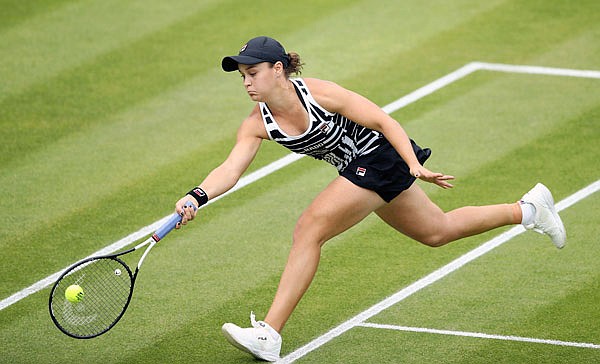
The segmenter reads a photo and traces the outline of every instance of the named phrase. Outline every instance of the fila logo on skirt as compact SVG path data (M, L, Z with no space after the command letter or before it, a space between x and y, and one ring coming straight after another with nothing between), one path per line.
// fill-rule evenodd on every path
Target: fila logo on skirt
M358 167L356 171L356 175L361 176L365 176L367 170L365 169L367 168L359 167Z

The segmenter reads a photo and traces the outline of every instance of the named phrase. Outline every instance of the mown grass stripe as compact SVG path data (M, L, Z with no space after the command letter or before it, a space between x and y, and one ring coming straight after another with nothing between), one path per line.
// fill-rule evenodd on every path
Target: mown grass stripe
M485 63L479 62L474 62L468 64L449 74L438 79L387 105L382 108L386 113L392 113L472 73L473 72L487 67ZM280 169L302 157L294 154L290 154L248 175L244 177L227 193L211 201L214 202L220 198L262 178L275 171ZM150 233L159 227L169 217L167 216L155 222L93 254L89 256L109 254L123 248L141 237ZM5 299L0 302L0 310L1 310L38 291L50 285L62 273L63 269L14 294ZM536 74L560 75L566 75L574 70L567 71L565 70L538 67L534 70ZM524 73L531 68L529 66L503 65L509 69L514 69ZM494 67L500 67L500 64Z
M13 28L18 24L26 21L40 14L47 13L62 6L67 3L74 0L31 0L27 1L15 0L2 0L2 12L0 12L0 33L4 29Z
M47 7L53 10L31 15L20 23L0 31L0 54L11 55L0 58L0 100L11 94L19 93L36 83L50 78L65 70L76 67L101 55L147 36L191 16L195 13L210 7L215 1L179 1L176 5L160 2L107 0L103 2L88 0L67 3L55 9L56 4Z
M457 80L469 73L474 71L473 67L465 66L456 71L451 73L452 77L444 77L442 82L435 81L426 86L383 107L387 113L391 113L431 93L449 83ZM280 169L302 157L302 155L290 154L242 178L231 190L217 198L212 199L209 203L212 203L225 196L236 191L241 188L262 178L275 171ZM161 219L90 255L93 256L109 254L119 250L144 236L149 234L155 230L170 217L166 216ZM67 267L2 300L0 303L0 310L1 310L42 289L53 283ZM406 100L401 102L398 100Z

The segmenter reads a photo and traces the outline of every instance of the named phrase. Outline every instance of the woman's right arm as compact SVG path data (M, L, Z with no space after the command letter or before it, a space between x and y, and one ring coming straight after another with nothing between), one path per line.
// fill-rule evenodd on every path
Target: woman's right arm
M256 155L263 139L268 138L257 108L246 118L238 130L236 142L230 153L223 163L211 171L199 186L206 194L209 199L214 198L224 193L233 187L238 181L241 176L247 169ZM176 202L176 212L181 215L183 213L182 225L194 218L196 212L192 209L182 208L188 200L198 207L197 200L190 195L186 195Z

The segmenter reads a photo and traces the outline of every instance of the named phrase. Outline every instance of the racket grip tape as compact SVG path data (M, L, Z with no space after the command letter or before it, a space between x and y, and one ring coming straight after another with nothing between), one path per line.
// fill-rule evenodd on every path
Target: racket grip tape
M169 220L156 230L152 237L157 242L159 241L175 228L178 223L181 222L182 218L179 214L175 213L169 218ZM195 208L193 209L196 210L195 205L189 200L184 206Z

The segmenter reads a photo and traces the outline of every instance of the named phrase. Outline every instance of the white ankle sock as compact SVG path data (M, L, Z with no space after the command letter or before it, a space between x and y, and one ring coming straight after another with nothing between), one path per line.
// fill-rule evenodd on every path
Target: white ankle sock
M525 226L529 225L533 223L535 218L535 214L536 210L534 205L530 203L526 202L520 201L519 205L520 205L522 212L522 219L521 224Z

